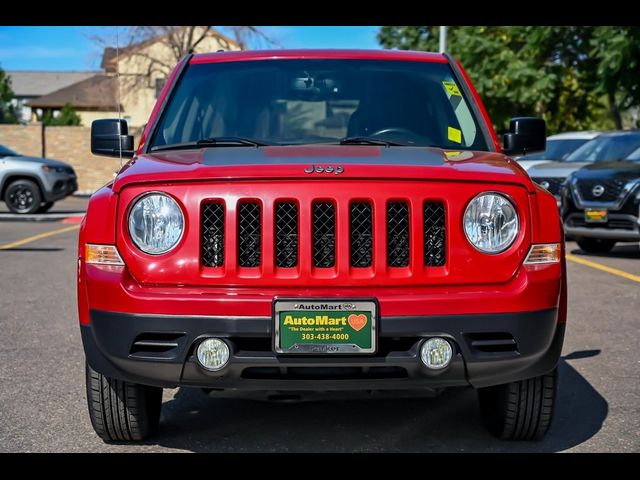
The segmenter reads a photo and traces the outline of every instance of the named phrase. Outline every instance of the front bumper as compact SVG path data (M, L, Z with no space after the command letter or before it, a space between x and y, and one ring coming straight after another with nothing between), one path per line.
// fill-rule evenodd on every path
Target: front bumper
M347 356L295 356L277 355L271 350L272 319L267 317L190 316L168 315L138 315L95 310L90 311L90 324L81 325L82 338L87 359L92 368L105 375L137 383L166 387L189 386L226 390L263 391L403 390L430 389L452 386L485 387L533 377L549 372L556 366L561 352L564 335L564 324L558 324L558 310L554 308L530 312L468 315L381 316L378 353L371 355ZM217 372L206 371L197 365L193 353L198 341L205 336L223 337L231 347L231 357L226 367ZM420 361L419 348L424 338L431 336L447 337L455 346L455 357L447 368L437 371L428 370Z
M579 240L583 238L607 239L624 242L627 241L640 241L640 219L633 215L614 212L609 212L609 222L602 224L589 224L584 222L584 214L582 211L578 213L571 213L565 217L564 224L565 234Z
M77 178L75 174L53 172L44 176L43 187L43 193L44 201L49 202L54 202L62 199L74 193L78 188Z

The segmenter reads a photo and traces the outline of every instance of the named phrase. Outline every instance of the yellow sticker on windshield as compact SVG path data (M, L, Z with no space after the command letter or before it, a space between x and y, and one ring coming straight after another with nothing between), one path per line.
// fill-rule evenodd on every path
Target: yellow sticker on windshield
M461 94L457 86L454 82L444 81L442 83L445 89L450 95L455 96L461 96Z
M461 130L452 127L448 127L448 140L457 143L461 144L462 142L462 134Z

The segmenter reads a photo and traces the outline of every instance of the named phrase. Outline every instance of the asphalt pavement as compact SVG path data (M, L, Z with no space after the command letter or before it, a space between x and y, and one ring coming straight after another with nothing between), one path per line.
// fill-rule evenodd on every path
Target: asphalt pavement
M0 452L300 452L521 452L525 451L640 452L640 256L638 244L620 246L608 255L586 255L570 242L567 249L574 257L615 269L606 271L593 266L569 260L569 316L560 372L559 397L555 420L545 441L509 443L495 439L484 430L473 388L452 389L433 399L364 399L290 403L279 403L213 398L196 389L165 389L159 436L141 445L107 445L93 433L87 412L84 377L84 359L77 321L75 291L77 225L54 222L22 222L4 221L0 223L0 397ZM84 199L72 199L59 203L58 210L83 208Z

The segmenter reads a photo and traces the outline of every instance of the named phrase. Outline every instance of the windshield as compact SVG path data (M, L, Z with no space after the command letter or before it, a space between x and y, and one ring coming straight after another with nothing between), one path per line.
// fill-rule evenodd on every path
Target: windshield
M640 147L627 156L625 160L632 161L640 161Z
M520 160L556 160L563 161L574 151L579 147L585 144L589 140L585 139L559 139L555 140L547 140L546 147L546 151L525 156L520 158Z
M210 138L235 137L276 145L334 143L349 137L368 137L405 145L435 146L445 148L487 150L487 145L462 91L453 79L449 64L420 62L353 60L294 60L287 59L201 64L189 66L165 110L151 142L151 150L168 145L182 144Z
M586 143L567 157L566 161L573 162L601 162L622 160L634 150L640 146L640 132L636 133L619 135L611 135L601 136Z
M18 154L17 153L2 145L0 145L0 156L18 156Z

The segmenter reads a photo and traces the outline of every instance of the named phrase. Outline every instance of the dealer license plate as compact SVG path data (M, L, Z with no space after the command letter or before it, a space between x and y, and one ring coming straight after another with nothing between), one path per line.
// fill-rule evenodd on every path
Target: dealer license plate
M604 223L608 221L608 211L605 209L586 209L584 212L585 217L585 221L591 223Z
M305 300L275 299L274 304L274 349L277 353L288 354L357 354L376 353L377 303L372 300Z

